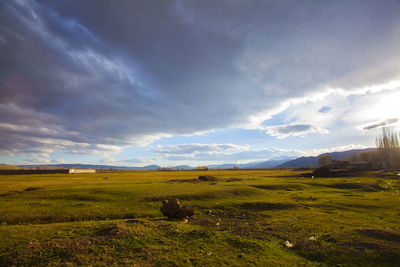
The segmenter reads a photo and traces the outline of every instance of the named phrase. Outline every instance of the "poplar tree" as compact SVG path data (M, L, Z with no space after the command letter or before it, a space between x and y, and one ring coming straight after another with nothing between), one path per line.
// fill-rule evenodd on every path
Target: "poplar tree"
M394 131L393 128L384 127L380 136L376 138L376 144L381 162L383 168L387 168L391 169L400 167L400 145L399 138L400 134Z

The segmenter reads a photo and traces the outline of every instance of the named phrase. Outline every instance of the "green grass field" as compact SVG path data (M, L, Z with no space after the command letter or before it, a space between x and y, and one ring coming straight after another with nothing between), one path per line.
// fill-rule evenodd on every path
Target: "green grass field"
M125 172L69 175L65 174L35 175L0 175L0 266L207 266L400 266L400 177L379 172L362 174L356 177L319 178L312 179L299 176L306 171L281 170L237 170L239 171ZM168 221L160 214L161 200L170 198L179 198L183 205L194 205L196 214L188 222ZM218 182L199 182L192 180L203 174L212 175L218 178ZM293 244L292 249L285 246L286 240Z

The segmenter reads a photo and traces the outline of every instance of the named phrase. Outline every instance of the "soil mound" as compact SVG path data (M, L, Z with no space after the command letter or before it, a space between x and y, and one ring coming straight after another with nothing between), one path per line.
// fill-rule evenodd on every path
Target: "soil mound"
M164 205L160 208L161 213L165 216L170 220L181 220L187 218L188 218L194 215L194 210L192 207L186 206L181 206L180 201L177 199L173 199L169 200L165 200L161 203Z
M313 175L316 177L329 177L333 175L333 174L328 168L324 167L321 167L317 169L313 172Z

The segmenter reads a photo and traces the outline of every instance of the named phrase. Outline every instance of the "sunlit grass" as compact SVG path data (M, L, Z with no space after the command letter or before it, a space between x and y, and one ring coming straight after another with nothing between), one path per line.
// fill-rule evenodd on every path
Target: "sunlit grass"
M298 176L305 171L280 170L242 170L238 171L180 172L129 172L68 175L69 174L0 176L0 265L61 265L65 262L78 265L109 266L113 264L122 265L228 265L232 266L253 265L266 266L315 265L320 263L324 265L397 265L400 261L400 199L398 178L380 173L368 173L355 177L320 178L315 179ZM162 200L168 198L179 198L183 205L195 206L196 214L188 223L165 221L159 210ZM212 175L217 178L217 182L197 182L197 177L203 174ZM286 239L294 244L294 248L285 248Z

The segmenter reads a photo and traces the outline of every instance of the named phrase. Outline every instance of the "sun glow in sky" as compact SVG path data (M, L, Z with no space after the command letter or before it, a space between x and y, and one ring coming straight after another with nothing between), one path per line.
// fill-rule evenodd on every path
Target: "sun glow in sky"
M83 163L140 166L151 164L166 166L188 164L194 166L225 163L243 163L357 148L373 147L375 138L383 126L400 127L400 2L395 0L283 1L226 1L181 1L59 1L11 0L0 2L0 163L21 164Z
M370 102L366 104L366 108L362 111L358 111L357 114L360 120L363 119L377 120L375 121L383 120L389 118L397 119L400 113L400 107L399 103L400 99L400 90L395 90L397 91L381 94L371 99L365 100Z

